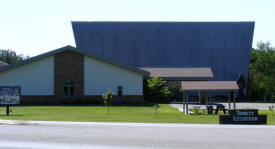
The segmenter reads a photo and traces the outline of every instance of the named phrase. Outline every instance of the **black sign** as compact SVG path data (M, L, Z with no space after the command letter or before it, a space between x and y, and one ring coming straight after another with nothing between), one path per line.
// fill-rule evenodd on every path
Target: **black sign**
M233 110L229 110L229 114L227 115L220 115L219 119L219 123L222 124L267 124L267 115L259 115L258 113L258 109L251 109L247 110L241 109L237 109Z

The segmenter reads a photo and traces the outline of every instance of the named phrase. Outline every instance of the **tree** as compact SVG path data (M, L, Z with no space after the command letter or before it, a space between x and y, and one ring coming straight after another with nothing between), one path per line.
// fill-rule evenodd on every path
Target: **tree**
M154 77L148 80L147 81L147 88L144 89L147 89L146 92L147 95L144 96L147 96L145 97L150 99L150 102L157 102L161 101L161 100L166 98L167 96L172 94L168 89L168 87L166 85L166 80L165 82L162 78L158 77Z
M172 94L170 95L169 96L169 100L180 100L181 102L182 98L181 83L181 81L170 81L168 82L167 83L167 87L169 88L169 92L170 90Z
M105 94L102 95L102 97L104 101L104 105L108 108L108 112L107 112L109 115L109 111L110 105L111 107L113 93L109 90L111 89L108 89Z
M260 99L258 98L264 99L264 101L268 99L272 100L272 96L275 92L275 49L272 47L270 42L263 43L265 42L260 41L259 43L258 41L257 47L256 49L252 49L250 68L249 72L248 97L252 99Z
M19 54L19 56L15 51L11 50L1 50L0 48L0 61L4 62L8 64L14 64L22 61L27 58L29 58L27 55L26 58L23 54Z

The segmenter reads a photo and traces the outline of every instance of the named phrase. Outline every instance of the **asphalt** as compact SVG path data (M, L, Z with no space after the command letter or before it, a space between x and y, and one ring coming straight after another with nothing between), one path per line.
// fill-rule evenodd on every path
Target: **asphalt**
M115 123L93 122L58 122L36 121L29 121L26 123L22 124L4 124L0 125L0 148L17 149L21 148L24 149L44 149L57 148L61 149L84 148L82 149L93 148L103 149L107 148L136 149L149 149L156 148L161 149L165 148L178 149L234 149L238 148L247 149L273 149L275 145L275 126L257 125L258 126L244 125L221 125L199 124L166 124L144 123Z

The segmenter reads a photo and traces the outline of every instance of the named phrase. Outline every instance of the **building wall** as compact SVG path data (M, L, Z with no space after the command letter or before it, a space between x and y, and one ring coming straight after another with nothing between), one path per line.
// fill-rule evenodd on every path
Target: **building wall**
M75 52L69 51L65 51L46 58L41 59L0 73L0 86L7 86L12 85L21 86L21 104L61 104L70 103L77 104L82 103L86 104L89 103L102 104L103 102L101 95L106 92L106 89L110 89L114 92L113 103L116 104L139 104L144 102L143 93L143 75L130 71L105 62L99 61ZM74 96L71 98L64 98L64 84L65 80L70 80L74 82ZM123 86L123 98L117 98L117 86Z
M83 63L83 55L75 52L69 51L64 51L66 52L59 53L54 55L54 63L55 67L54 68L54 79L55 77L54 84L54 93L56 100L63 100L64 96L64 84L65 80L70 80L74 82L74 96L72 99L74 98L74 100L81 99L83 98L84 78L84 73L83 75L84 70Z
M9 85L17 86L21 86L21 94L24 95L53 95L54 93L54 61L53 56L51 56L25 65L0 73L0 86L11 86Z
M88 51L122 63L140 67L210 67L215 77L213 80L221 81L228 80L236 80L240 74L243 74L245 81L247 81L254 28L254 22L72 22L73 29L76 45L80 49Z
M117 87L122 85L123 89L123 95L143 95L143 76L140 74L123 69L114 65L110 64L90 58L90 57L85 56L84 59L84 95L101 95L106 92L107 89L110 89L116 96L117 94Z

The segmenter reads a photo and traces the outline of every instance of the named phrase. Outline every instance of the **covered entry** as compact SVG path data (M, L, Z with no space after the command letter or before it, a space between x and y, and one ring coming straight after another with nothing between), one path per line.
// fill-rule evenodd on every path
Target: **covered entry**
M182 96L181 89L181 81L206 81L210 80L214 78L213 72L212 72L211 68L207 67L188 67L190 68L180 67L173 68L165 67L141 67L139 68L149 72L150 72L150 78L155 77L160 77L167 82L167 86L169 83L173 83L176 84L178 91L175 95L178 100L181 100ZM200 101L203 95L199 93Z
M235 93L236 92L240 89L239 88L236 81L182 81L181 84L182 89L184 94L183 97L183 110L185 114L188 114L188 101L189 97L188 93L191 91L196 91L205 92L206 94L206 99L205 103L206 107L206 113L208 109L209 93L211 92L215 92L219 91L224 92L228 92L229 95L228 98L229 109L231 109L231 103L230 98L231 100L231 95L233 95L233 106L234 110L236 108Z

